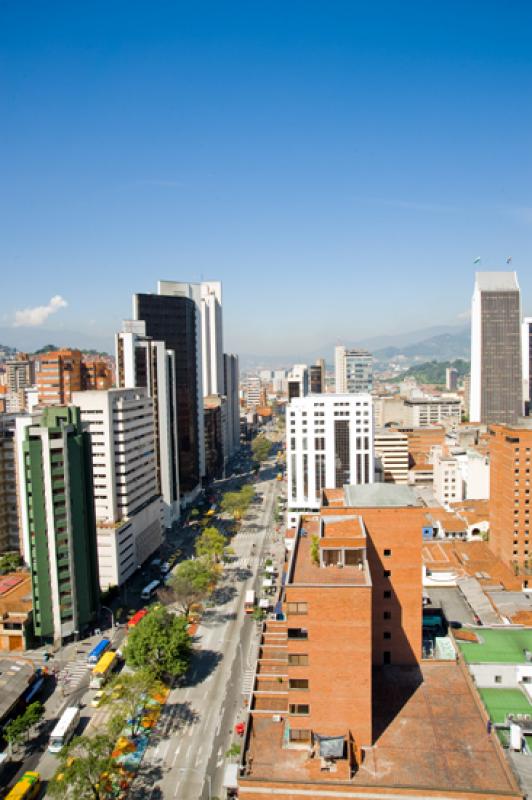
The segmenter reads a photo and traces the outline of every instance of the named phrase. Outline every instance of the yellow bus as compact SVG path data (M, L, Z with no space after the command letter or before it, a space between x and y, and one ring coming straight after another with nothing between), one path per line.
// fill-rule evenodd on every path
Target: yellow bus
M90 679L89 688L94 689L100 689L109 677L117 665L118 660L116 651L111 651L106 652L100 659L92 671Z
M4 800L31 800L38 795L41 787L40 774L37 772L31 771L27 771L6 796Z

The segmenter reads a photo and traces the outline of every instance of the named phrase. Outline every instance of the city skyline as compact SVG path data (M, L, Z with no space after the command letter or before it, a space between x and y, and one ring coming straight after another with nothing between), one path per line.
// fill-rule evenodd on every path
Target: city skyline
M2 7L3 92L0 108L4 122L0 207L4 224L0 260L10 286L0 299L0 343L15 343L42 322L42 331L67 330L109 341L129 314L130 293L147 291L157 279L193 281L214 278L224 283L227 351L274 355L307 350L327 341L355 342L366 337L463 322L470 301L475 269L502 270L509 256L520 277L525 315L532 312L530 227L532 223L529 89L532 64L528 41L532 10L522 4L510 9L497 5L460 4L458 16L452 6L334 4L334 15L324 3L217 6L206 2L194 9L162 4L95 4L80 9L61 2L45 10L35 3Z

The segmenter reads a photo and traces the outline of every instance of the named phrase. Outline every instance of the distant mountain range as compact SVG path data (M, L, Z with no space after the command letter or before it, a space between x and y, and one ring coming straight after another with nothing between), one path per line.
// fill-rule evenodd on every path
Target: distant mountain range
M457 359L469 360L470 348L470 327L444 326L436 326L403 334L378 336L355 341L342 341L348 347L360 347L374 354L376 369L386 369L392 365L397 365L405 370L415 363L429 360L446 361ZM240 359L241 370L248 371L259 369L287 368L296 363L311 363L324 356L329 367L334 364L334 344L329 343L321 349L305 353L295 353L282 356L262 356L250 354L241 354Z
M52 342L59 347L70 347L85 350L94 350L101 352L114 353L114 338L110 336L61 329L10 327L0 327L0 341L6 346L15 348L20 351L34 353L48 343Z

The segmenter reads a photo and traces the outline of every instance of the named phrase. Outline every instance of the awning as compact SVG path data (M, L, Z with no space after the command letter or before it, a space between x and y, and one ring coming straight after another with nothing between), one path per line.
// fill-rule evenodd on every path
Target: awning
M319 756L325 758L344 758L345 742L345 737L342 736L338 737L333 737L321 736L315 733L315 737L319 743Z
M262 583L262 586L265 588L269 588L273 586L273 582L271 579L267 578L265 578Z

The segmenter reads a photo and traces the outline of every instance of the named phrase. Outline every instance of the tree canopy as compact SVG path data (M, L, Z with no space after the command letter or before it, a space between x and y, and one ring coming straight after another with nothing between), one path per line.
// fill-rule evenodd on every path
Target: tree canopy
M140 669L133 672L125 672L114 677L106 689L103 700L104 705L112 704L113 711L123 722L130 721L132 735L135 736L139 731L141 726L143 702L147 699L149 695L159 694L165 690L164 684L148 669Z
M141 669L148 669L156 677L160 679L167 675L174 678L184 674L188 667L190 655L190 637L187 631L188 619L183 616L176 616L163 607L151 610L130 633L126 650L126 661L130 666Z
M28 706L23 713L9 722L4 729L3 734L11 750L15 746L21 744L28 736L30 729L41 720L44 715L44 707L40 701L35 701Z
M193 604L198 603L205 599L211 592L216 580L216 576L210 565L201 559L181 561L170 579L169 584L177 604L183 614L188 615Z
M212 527L205 528L196 542L195 548L197 557L205 557L212 561L218 561L222 554L225 546L225 537L217 528Z
M60 798L71 797L77 800L102 800L108 797L109 788L114 778L118 777L120 765L112 756L115 744L116 736L113 732L105 732L92 737L78 736L63 748L59 756L59 767L55 778L48 782L47 792L50 796Z
M251 447L253 455L257 461L261 462L267 459L271 451L272 442L263 435L259 435L252 441Z
M19 552L9 552L4 554L0 556L0 574L4 574L15 571L19 567L23 564L23 560Z
M228 492L223 495L220 505L222 511L231 515L234 519L238 519L245 513L251 502L255 493L254 489L251 485L246 485L236 492Z

